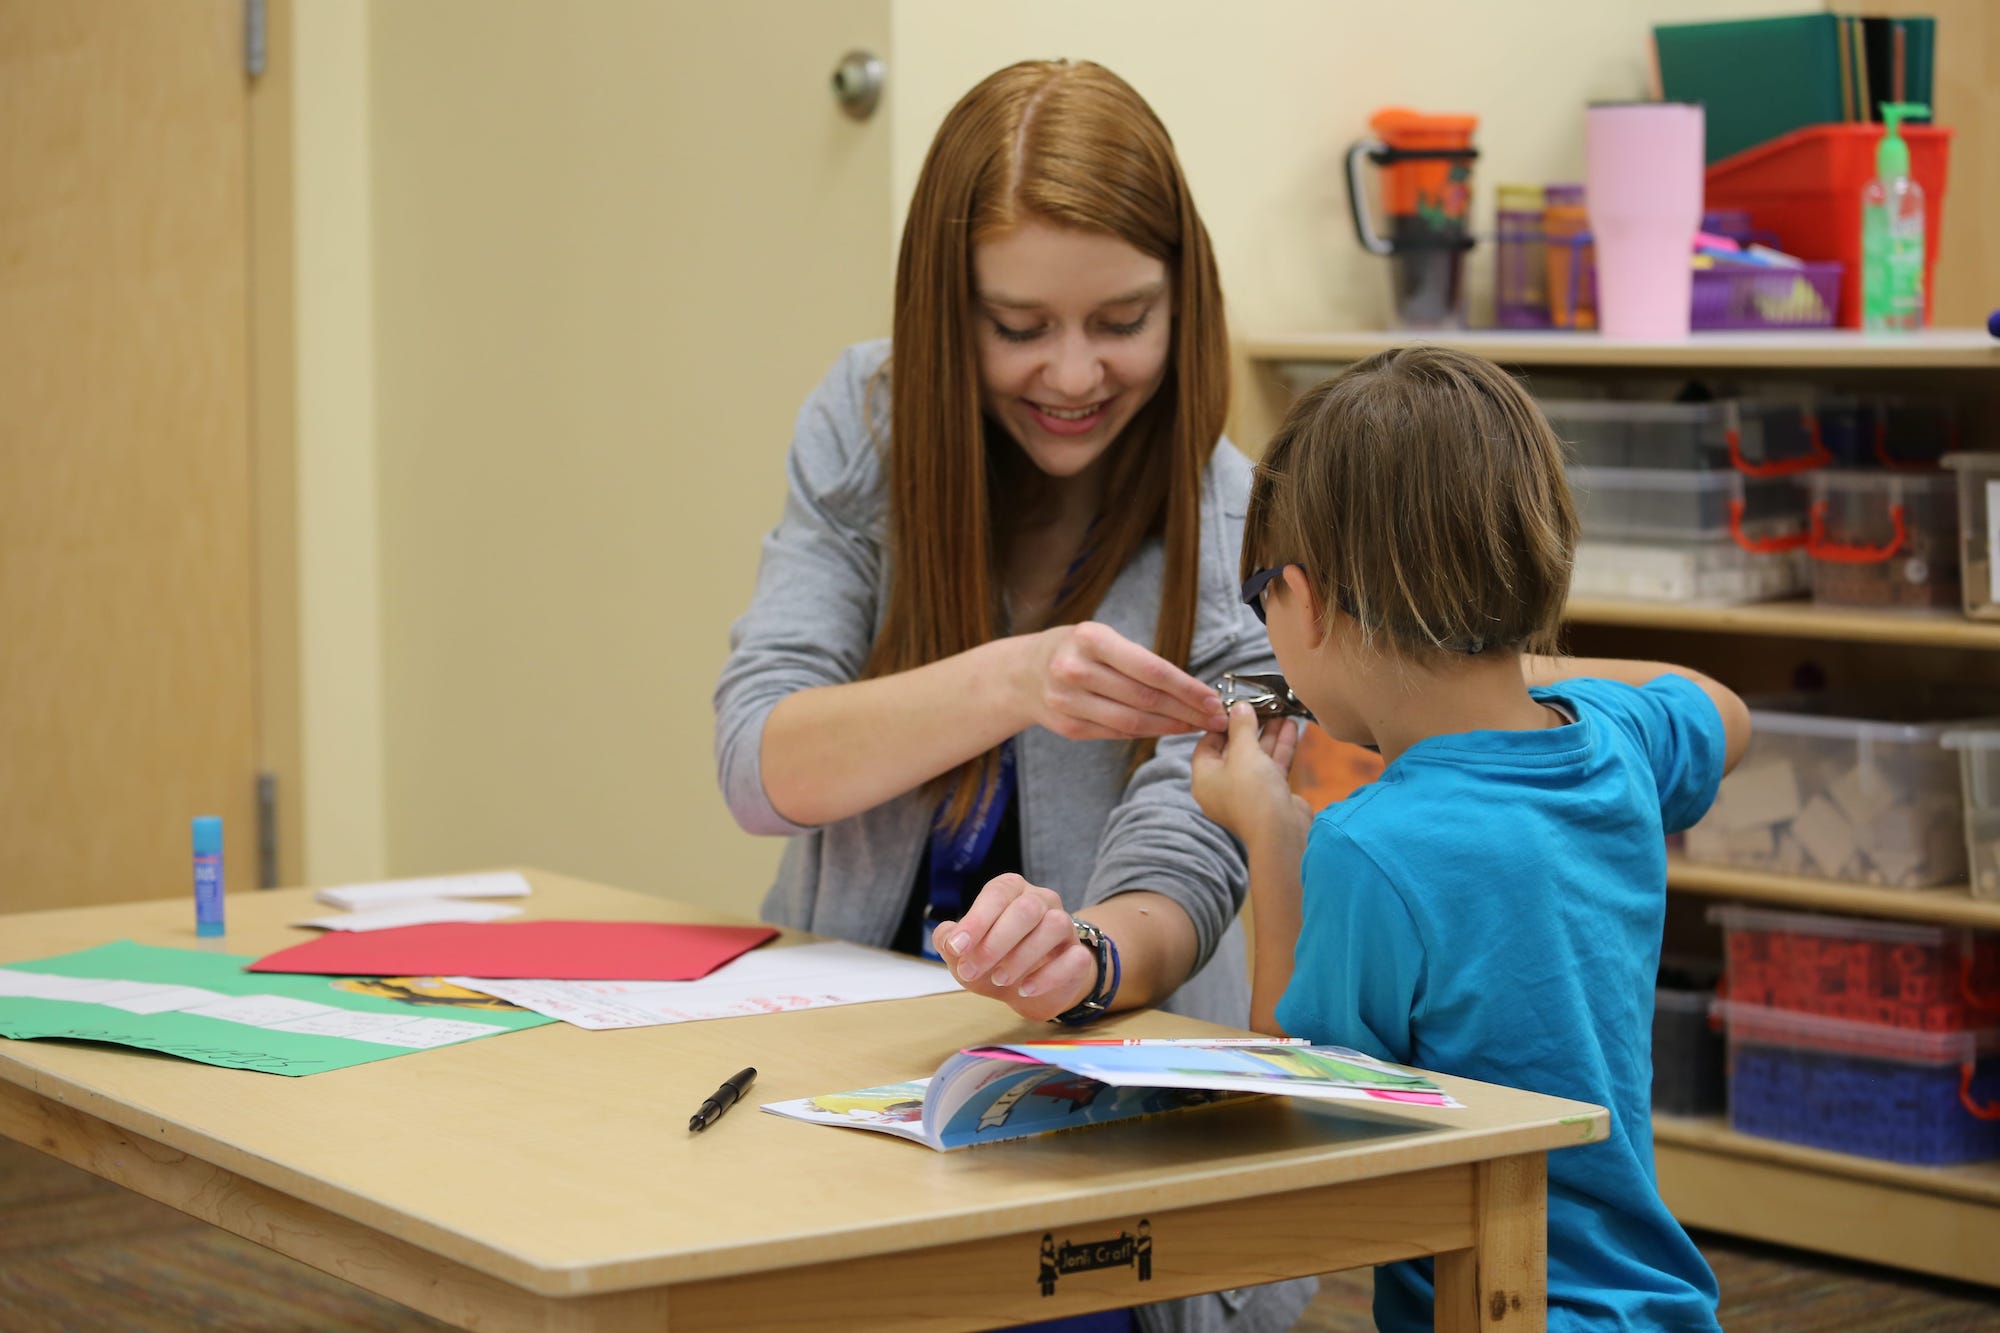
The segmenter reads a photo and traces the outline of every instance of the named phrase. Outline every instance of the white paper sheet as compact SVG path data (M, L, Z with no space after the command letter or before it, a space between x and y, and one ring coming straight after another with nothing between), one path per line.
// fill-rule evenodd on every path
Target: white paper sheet
M294 925L344 931L368 931L414 925L447 922L479 922L495 920L520 914L523 909L497 902L476 900L420 900L365 910L298 920Z
M445 980L580 1027L598 1029L646 1026L904 998L955 991L959 987L943 966L837 941L750 951L699 980L686 982L507 980L454 977Z
M351 884L320 889L314 896L318 902L352 911L424 900L525 897L531 893L531 886L523 876L509 871Z

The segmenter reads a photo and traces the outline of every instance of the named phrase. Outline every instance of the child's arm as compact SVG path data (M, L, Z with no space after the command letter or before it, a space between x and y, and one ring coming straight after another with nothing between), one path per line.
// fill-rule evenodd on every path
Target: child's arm
M1253 842L1248 840L1253 972L1249 1027L1255 1031L1279 1037L1288 1036L1274 1017L1277 1005L1291 983L1301 920L1302 891L1300 869L1311 819L1308 811L1297 821L1273 821L1273 832Z
M1192 763L1192 790L1205 815L1241 840L1247 849L1253 938L1251 1029L1283 1036L1274 1012L1291 979L1301 916L1300 866L1312 817L1309 805L1290 791L1286 777L1297 744L1298 728L1282 718L1262 727L1247 704L1232 708L1227 736L1210 734L1196 748Z
M1523 654L1522 671L1528 686L1547 686L1573 679L1607 679L1641 687L1665 675L1680 675L1701 689L1716 707L1725 733L1724 773L1731 771L1742 757L1750 739L1751 725L1748 708L1736 693L1709 677L1691 669L1661 662L1618 659L1582 658L1558 658Z

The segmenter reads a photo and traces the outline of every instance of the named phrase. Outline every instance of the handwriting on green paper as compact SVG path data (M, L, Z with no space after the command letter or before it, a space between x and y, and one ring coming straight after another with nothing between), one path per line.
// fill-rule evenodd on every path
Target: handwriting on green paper
M188 1043L141 1038L128 1031L78 1027L64 1030L61 1035L64 1040L100 1042L133 1046L204 1063L263 1072L283 1073L292 1070L299 1063L282 1055L264 1051L193 1045Z

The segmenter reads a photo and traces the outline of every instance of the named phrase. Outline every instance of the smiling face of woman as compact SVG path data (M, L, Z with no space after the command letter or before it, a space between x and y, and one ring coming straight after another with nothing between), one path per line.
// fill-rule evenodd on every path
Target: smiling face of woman
M975 243L973 310L983 409L1003 426L1041 472L1057 480L1093 476L1117 436L1161 386L1171 345L1173 297L1166 265L1116 237L1030 220L1001 235Z

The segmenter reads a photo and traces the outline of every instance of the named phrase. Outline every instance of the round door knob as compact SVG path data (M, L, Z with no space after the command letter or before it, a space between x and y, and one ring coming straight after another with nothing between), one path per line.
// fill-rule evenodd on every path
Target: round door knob
M884 66L882 61L870 52L858 49L849 52L842 58L832 75L832 87L837 100L847 115L858 120L865 120L870 116L879 102L884 84Z

